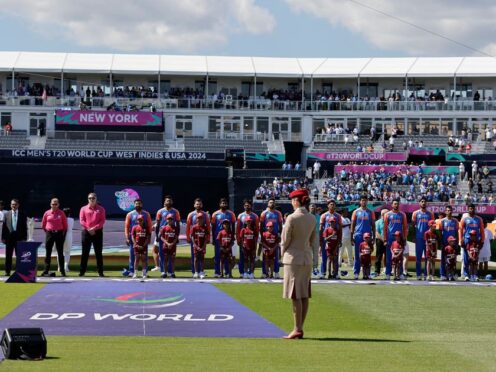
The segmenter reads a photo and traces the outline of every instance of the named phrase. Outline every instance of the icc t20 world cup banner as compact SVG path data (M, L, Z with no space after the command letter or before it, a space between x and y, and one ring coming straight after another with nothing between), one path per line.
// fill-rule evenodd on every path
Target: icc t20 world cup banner
M311 152L307 155L309 160L339 161L398 161L402 162L407 160L407 153L394 153L390 152L384 153L376 153L354 152Z
M132 112L110 111L80 110L56 110L56 128L62 130L77 130L100 129L112 127L124 127L128 129L133 127L137 127L142 129L151 128L155 128L162 129L163 125L163 116L162 112Z

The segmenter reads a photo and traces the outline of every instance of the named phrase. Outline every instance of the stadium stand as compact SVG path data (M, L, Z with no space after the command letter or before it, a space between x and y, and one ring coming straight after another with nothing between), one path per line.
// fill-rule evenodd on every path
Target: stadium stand
M13 130L10 135L4 135L0 136L0 149L23 149L27 148L30 144L30 140L26 136L26 131L20 130Z
M188 152L225 152L226 149L243 149L247 152L251 152L264 154L268 153L268 146L260 141L254 140L221 139L209 139L190 137L186 137L184 140L184 149Z

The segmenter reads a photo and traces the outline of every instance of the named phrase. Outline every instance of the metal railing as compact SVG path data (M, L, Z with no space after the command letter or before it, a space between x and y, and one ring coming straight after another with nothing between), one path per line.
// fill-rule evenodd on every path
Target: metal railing
M303 101L273 100L261 97L251 97L247 100L200 98L133 98L111 97L96 97L82 98L77 96L71 97L46 97L22 96L18 97L8 96L0 96L0 105L10 106L72 107L77 108L84 105L89 108L105 108L113 104L124 110L129 108L143 110L150 109L151 105L157 110L168 109L229 110L278 111L361 111L370 112L393 111L441 111L452 112L475 111L496 111L496 101L475 101L469 100L445 101L355 101L307 100Z

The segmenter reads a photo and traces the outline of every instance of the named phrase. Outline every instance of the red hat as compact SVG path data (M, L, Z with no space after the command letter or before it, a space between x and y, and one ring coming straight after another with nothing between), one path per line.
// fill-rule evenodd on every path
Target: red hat
M431 220L428 222L428 226L435 226L436 224L435 220Z
M393 234L396 236L401 236L401 232L399 231L397 231Z
M330 222L335 222L336 220L337 219L333 216L332 215L329 219Z
M452 241L456 241L456 238L454 236L450 236L449 238L448 236L448 242Z
M370 233L364 233L363 238L365 239L366 238L370 238Z
M221 222L222 224L226 223L230 223L231 222L227 219L223 219Z
M137 220L140 219L144 219L144 216L140 214L140 216L139 214L136 218Z
M199 214L198 212L196 216L198 217L196 218L203 218L204 217L203 213L199 212Z
M245 223L248 222L250 222L254 220L249 216L248 215L245 219Z
M290 193L289 196L290 199L298 197L304 197L304 196L308 197L309 195L308 190L304 189L299 189Z
M169 213L166 217L166 219L174 219L174 218L173 214L171 214Z
M471 230L469 234L472 235L477 235L477 231L473 230Z
M266 227L272 226L273 228L274 224L272 221L269 221L266 225Z

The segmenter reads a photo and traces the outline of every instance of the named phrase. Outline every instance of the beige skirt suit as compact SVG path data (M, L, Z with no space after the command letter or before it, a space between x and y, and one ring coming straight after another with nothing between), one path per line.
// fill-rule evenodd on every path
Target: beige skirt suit
M314 216L308 212L306 208L300 207L295 210L287 219L282 231L281 243L282 261L284 267L283 298L287 298L298 299L311 297L311 276L313 265L313 248L319 245L316 229L316 220Z

